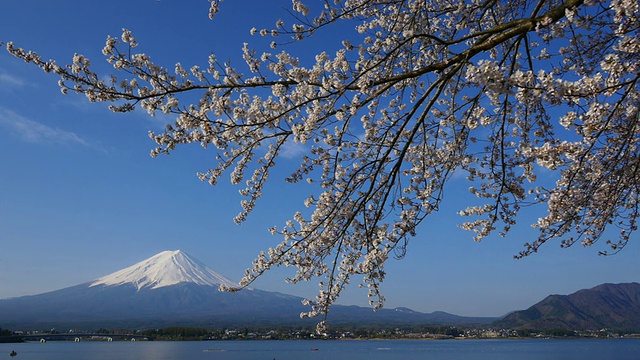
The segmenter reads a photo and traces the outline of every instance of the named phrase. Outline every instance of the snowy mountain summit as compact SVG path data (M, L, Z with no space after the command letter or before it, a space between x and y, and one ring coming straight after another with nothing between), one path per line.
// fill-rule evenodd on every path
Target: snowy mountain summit
M231 287L237 286L237 284L214 271L198 261L193 259L183 252L179 250L173 251L164 251L146 260L140 262L129 267L100 278L90 284L90 287L101 285L108 286L115 286L128 284L132 284L139 290L143 288L155 289L182 283L194 283L200 285L219 287L221 285L225 285Z

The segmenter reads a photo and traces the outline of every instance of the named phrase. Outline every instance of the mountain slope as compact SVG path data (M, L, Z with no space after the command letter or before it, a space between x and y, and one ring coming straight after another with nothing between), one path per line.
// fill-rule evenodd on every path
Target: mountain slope
M180 251L167 251L94 281L38 295L0 300L0 328L26 329L70 328L93 329L102 327L115 328L154 328L166 326L198 326L221 327L233 326L314 325L318 319L300 319L299 314L309 309L302 305L302 298L279 293L250 289L232 293L218 291L220 284L234 285L231 281ZM330 322L334 324L452 324L489 323L494 318L469 318L438 312L426 314L402 308L394 309L384 309L374 312L369 308L336 305L331 308Z
M624 283L622 284L603 284L590 289L581 290L569 295L551 295L525 310L513 312L495 323L496 326L518 329L535 329L539 330L554 329L582 330L607 328L628 331L640 329L640 283Z
M217 325L229 323L245 324L267 324L273 320L286 322L299 321L299 313L305 309L301 304L302 299L294 296L251 289L233 293L217 291L220 285L235 286L236 284L181 251L163 251L150 258L91 282L37 295L0 300L0 316L1 326L9 328L33 327L37 326L42 328L66 326L77 327L105 326L150 327L161 324L178 325L194 324L203 325Z

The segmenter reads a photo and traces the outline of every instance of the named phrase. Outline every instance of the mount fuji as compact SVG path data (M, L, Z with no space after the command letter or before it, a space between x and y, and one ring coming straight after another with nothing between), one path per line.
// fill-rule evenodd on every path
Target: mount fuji
M106 328L155 328L171 326L196 326L219 327L253 326L286 326L315 325L316 319L300 319L299 314L309 309L302 305L302 298L281 293L250 289L232 293L218 291L220 285L237 286L233 282L181 251L163 251L148 259L90 282L42 294L0 300L0 327L15 329L31 330L47 329L52 327L89 329ZM391 323L487 323L495 318L466 318L440 312L426 314L403 309L380 310L374 313L370 308L333 305L331 312L331 320L334 324Z
M279 293L250 289L232 293L218 291L220 285L237 286L235 283L179 250L162 252L148 259L90 282L42 294L0 300L0 324L3 328L94 327L156 327L181 325L217 326L232 325L268 325L275 322L300 322L299 313L304 310L300 298Z

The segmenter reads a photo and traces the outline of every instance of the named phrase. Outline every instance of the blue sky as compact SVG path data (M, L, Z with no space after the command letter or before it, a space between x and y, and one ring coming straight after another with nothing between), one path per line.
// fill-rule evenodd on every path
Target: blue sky
M300 207L310 188L288 185L275 174L257 209L241 227L231 221L240 208L236 189L223 180L215 188L199 181L195 174L213 165L213 154L196 146L179 149L171 155L152 159L148 154L154 143L146 136L149 130L161 130L170 118L149 118L142 110L123 115L110 113L105 104L91 104L81 95L62 95L56 84L58 79L11 57L3 50L0 54L0 298L40 293L90 281L145 259L163 250L181 249L231 279L238 280L258 252L278 242L266 231L270 226L280 225ZM561 250L556 242L548 244L532 257L516 261L512 256L537 234L528 226L535 213L528 214L507 238L492 237L474 244L470 234L456 228L466 186L461 180L446 192L447 205L419 229L418 236L410 240L407 256L401 261L390 260L386 267L388 275L383 287L387 307L405 306L423 312L440 310L462 315L496 316L531 305L552 293L566 294L606 282L616 283L638 281L640 247L635 236L624 251L613 257L598 257L598 247ZM242 42L259 45L271 40L249 35L251 27L270 27L279 18L287 19L290 0L223 1L220 13L213 22L207 18L208 1L149 0L79 1L42 1L6 2L0 15L0 41L14 41L18 46L37 51L45 58L55 58L59 64L70 62L74 52L83 53L100 69L109 70L100 53L107 35L118 36L123 27L131 29L141 45L139 49L169 68L179 61L186 67L205 64L211 50L221 59L241 59ZM254 287L314 298L318 288L316 283L289 285L283 281L291 269L277 269L256 282ZM339 303L367 305L366 293L354 287L344 293ZM315 45L301 47L299 56L312 56ZM325 41L341 38L325 32ZM285 158L284 166L296 164Z

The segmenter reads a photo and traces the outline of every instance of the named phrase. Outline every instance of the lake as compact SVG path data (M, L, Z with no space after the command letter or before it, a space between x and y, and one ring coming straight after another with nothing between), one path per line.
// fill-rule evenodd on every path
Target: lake
M640 339L619 339L541 340L528 339L526 340L358 340L336 341L217 341L187 342L139 341L135 342L121 341L108 342L86 341L76 343L65 341L50 341L46 343L32 342L17 344L0 344L0 359L9 359L9 353L14 349L17 353L15 360L216 360L358 360L416 359L442 360L483 359L500 360L512 359L523 360L572 360L605 360L609 359L622 360L640 359Z

